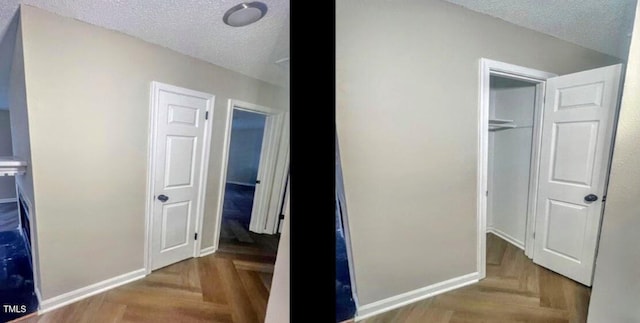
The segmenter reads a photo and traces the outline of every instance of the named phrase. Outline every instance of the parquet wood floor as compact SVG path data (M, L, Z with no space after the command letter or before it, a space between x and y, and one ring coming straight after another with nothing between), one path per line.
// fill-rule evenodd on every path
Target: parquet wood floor
M218 252L205 257L188 259L153 272L145 278L88 298L42 315L23 318L15 322L26 323L62 322L66 323L85 322L151 322L155 323L166 322L234 322L243 323L264 322L271 281L276 256L258 256Z
M222 222L218 250L227 253L252 255L261 256L276 256L279 243L280 234L258 234L247 230L243 227L237 224L235 220L227 220L223 219Z
M491 322L499 323L524 322L557 323L563 322L574 323L582 323L586 321L590 292L589 288L535 264L525 256L523 251L492 234L487 235L487 277L478 283L409 305L362 321L366 323L401 323L424 322L434 323Z

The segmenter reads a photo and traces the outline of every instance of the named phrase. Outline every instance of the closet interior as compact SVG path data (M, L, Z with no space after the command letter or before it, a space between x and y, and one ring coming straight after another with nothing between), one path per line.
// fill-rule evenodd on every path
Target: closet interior
M534 123L536 112L536 84L494 75L490 79L490 108L489 117L487 199L487 232L492 233L524 250L528 213L531 176L531 162L534 143Z

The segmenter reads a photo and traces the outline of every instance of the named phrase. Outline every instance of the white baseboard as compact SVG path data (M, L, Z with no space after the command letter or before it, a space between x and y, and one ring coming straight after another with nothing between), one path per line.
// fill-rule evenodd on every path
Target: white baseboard
M412 303L450 291L459 288L475 283L479 280L479 273L473 273L461 276L411 291L384 299L376 302L361 306L357 309L357 313L355 317L356 322Z
M0 199L0 204L4 203L8 203L17 202L17 198L6 198L4 199Z
M200 250L200 252L199 256L201 257L209 255L214 253L216 250L215 246L211 246Z
M142 278L146 276L146 270L143 268L90 285L70 292L41 301L39 309L39 314L42 314L72 303L94 295L125 284Z
M524 250L524 243L520 241L508 234L496 228L492 227L487 227L487 233L492 233L501 238L505 240L511 244L519 248L520 249Z
M34 291L36 295L38 302L38 304L41 304L42 302L42 297L38 287L34 284Z
M256 186L255 183L247 183L232 181L226 181L227 184L232 184L244 186L252 186L252 187Z

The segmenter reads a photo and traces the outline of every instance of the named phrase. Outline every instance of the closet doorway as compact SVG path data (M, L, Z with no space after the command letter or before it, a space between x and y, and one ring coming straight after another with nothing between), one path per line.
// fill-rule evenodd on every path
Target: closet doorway
M587 286L591 285L611 154L620 94L621 64L560 76L550 73L481 58L480 81L478 215L478 269L482 279L486 276L487 232L523 250L525 255L539 265Z

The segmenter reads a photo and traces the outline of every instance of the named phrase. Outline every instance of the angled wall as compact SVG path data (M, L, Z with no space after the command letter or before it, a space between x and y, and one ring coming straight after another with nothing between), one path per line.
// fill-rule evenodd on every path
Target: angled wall
M638 213L638 198L640 194L640 122L640 25L637 21L634 25L617 129L606 201L603 217L587 322L592 323L603 323L614 322L627 323L640 322L640 308L637 301L640 297L640 246L640 217ZM636 18L640 12L640 6L636 10Z

